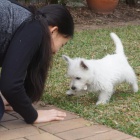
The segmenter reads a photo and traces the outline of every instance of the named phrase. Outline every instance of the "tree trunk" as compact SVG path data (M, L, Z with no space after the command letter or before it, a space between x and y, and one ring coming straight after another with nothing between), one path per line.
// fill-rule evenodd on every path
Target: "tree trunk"
M138 1L139 0L126 0L126 4L128 4L130 6L136 6L136 5Z
M58 0L50 0L50 4L58 4Z

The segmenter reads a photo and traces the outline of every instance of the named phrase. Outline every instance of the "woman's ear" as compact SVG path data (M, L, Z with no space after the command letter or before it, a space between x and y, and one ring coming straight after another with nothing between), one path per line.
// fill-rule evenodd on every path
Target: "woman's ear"
M56 33L58 33L58 27L56 26L51 26L49 27L50 29L51 34Z

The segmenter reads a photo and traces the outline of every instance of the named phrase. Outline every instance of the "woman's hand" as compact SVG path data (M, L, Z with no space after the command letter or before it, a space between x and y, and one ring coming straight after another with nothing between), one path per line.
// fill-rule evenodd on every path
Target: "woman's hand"
M66 113L64 112L59 111L54 109L50 110L37 110L38 114L38 117L34 123L41 123L48 122L56 120L64 120L65 116L66 118Z
M0 95L3 101L4 105L5 111L13 111L13 109L9 104L2 94L1 93L0 91Z
M13 109L9 104L6 99L3 99L3 100L5 111L13 111Z

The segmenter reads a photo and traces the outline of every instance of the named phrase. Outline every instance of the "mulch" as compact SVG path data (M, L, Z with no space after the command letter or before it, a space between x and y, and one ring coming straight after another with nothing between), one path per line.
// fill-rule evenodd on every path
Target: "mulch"
M131 7L124 3L119 3L119 4L113 12L113 13L107 15L103 14L98 14L91 10L87 7L68 7L74 19L75 24L90 25L90 24L99 25L106 25L112 23L114 24L120 22L125 22L123 23L130 22L130 21L137 22L139 19L140 21L140 4L134 7Z

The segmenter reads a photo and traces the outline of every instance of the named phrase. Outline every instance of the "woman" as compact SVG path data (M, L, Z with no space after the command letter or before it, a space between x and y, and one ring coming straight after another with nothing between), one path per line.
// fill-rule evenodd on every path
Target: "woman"
M13 110L20 114L24 119L28 123L38 123L50 121L55 120L63 120L66 115L65 113L60 111L54 110L35 110L33 106L32 107L32 102L39 100L42 95L46 78L47 78L48 71L51 65L52 59L52 55L56 53L62 46L66 44L69 39L72 38L74 31L74 25L73 20L68 10L64 7L60 5L49 5L42 8L37 11L34 8L30 7L30 10L20 5L13 0L1 0L0 3L0 64L1 68L2 66L0 81L0 89L2 94L7 101L3 103L2 99L0 97L0 120L4 112L4 104L9 103Z

